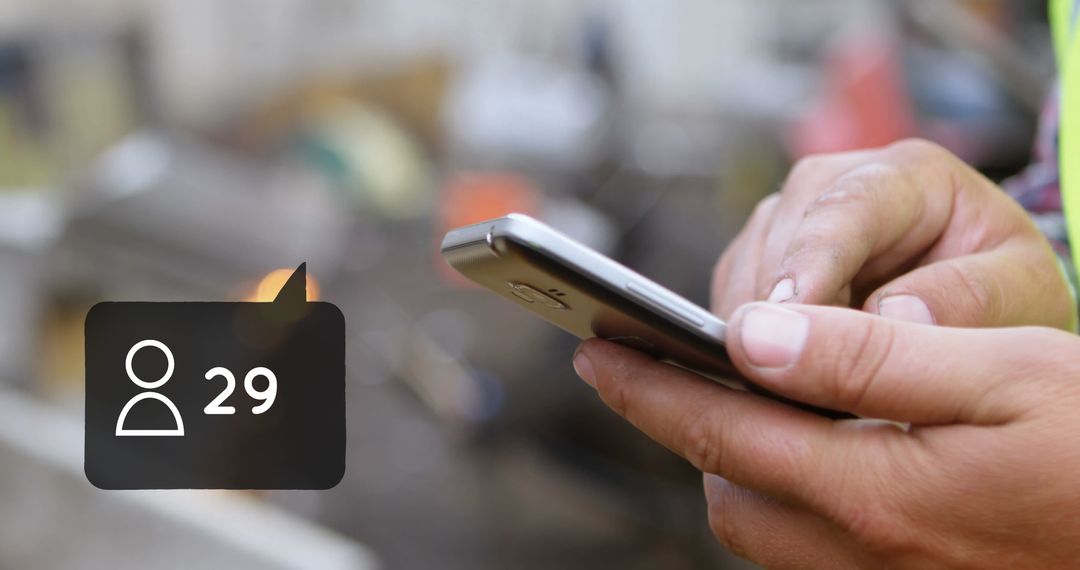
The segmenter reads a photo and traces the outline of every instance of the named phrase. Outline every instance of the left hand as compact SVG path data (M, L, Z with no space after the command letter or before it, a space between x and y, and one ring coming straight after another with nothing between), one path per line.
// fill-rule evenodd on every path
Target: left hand
M728 347L735 365L749 378L772 392L815 405L910 424L863 420L833 421L748 393L729 390L691 373L603 340L586 340L575 357L575 368L609 406L646 434L678 453L704 472L710 522L715 536L733 552L766 566L800 568L1067 567L1080 558L1080 337L1049 329L953 329L888 319L848 309L755 303L740 307L729 324Z

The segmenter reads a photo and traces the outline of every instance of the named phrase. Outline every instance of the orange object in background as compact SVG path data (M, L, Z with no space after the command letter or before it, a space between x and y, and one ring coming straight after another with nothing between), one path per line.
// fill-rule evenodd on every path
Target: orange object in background
M296 270L295 268L282 268L271 271L259 281L253 292L243 300L249 302L273 302L284 285ZM309 270L306 274L306 300L310 302L319 301L319 289L318 282Z
M800 157L812 154L839 152L883 146L915 135L918 131L918 125L906 82L902 56L899 43L891 39L863 37L842 43L826 63L826 91L824 100L793 126L789 142L793 156Z
M540 208L539 192L531 181L523 175L511 172L493 172L489 173L468 173L456 175L440 192L439 223L435 237L440 241L448 230L517 212L535 216ZM435 263L439 273L455 284L465 285L471 283L456 272L438 255Z

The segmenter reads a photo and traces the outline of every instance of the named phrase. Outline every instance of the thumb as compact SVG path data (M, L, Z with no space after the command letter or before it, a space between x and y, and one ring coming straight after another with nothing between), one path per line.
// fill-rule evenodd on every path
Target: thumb
M727 343L732 361L750 380L771 392L816 406L851 412L860 416L921 424L955 423L992 424L1008 422L1027 408L1021 405L1035 391L1023 386L1038 356L1069 335L1045 329L957 329L928 326L882 318L851 309L754 303L739 308L729 324Z
M963 327L999 327L1029 325L1044 326L1075 331L1076 310L1065 274L1061 271L1051 250L1043 245L1014 244L991 251L939 261L912 271L884 285L868 297L864 310L892 318L939 325Z

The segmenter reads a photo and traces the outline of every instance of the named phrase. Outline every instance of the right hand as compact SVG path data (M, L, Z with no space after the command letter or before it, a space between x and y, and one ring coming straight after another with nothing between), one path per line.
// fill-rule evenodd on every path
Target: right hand
M913 139L881 149L806 158L795 167L781 192L765 199L717 264L713 280L713 309L726 319L743 303L758 300L860 307L867 312L927 324L970 327L1037 325L1075 331L1077 306L1054 251L1023 209L995 185L940 146Z

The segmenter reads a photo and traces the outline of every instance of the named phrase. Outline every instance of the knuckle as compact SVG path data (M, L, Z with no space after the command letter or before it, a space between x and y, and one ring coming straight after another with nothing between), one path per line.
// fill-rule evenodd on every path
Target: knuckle
M822 217L832 218L840 215L846 220L855 222L867 230L880 224L883 218L892 213L885 211L887 207L881 191L877 191L882 180L892 180L904 177L904 171L886 163L874 162L860 167L840 177L826 190L809 203L804 211L804 221Z
M940 466L934 458L910 454L910 440L891 431L878 433L877 444L883 453L872 456L852 454L844 458L847 469L838 474L840 485L835 485L822 511L823 515L851 538L853 542L864 550L883 558L892 558L899 555L925 550L933 541L927 534L925 515L920 504L919 484L908 485L898 484L903 481L924 481L929 473L940 471Z
M694 467L703 472L714 473L726 476L731 475L724 469L722 447L712 423L716 418L704 408L700 408L696 411L687 414L681 427L681 432L683 436L683 450L685 457Z
M868 190L868 182L863 172L855 172L842 177L829 189L818 196L808 204L804 212L804 218L811 218L832 211L838 208L862 210L871 205L872 194Z
M829 161L829 155L823 154L811 154L800 158L796 161L791 170L790 178L794 179L803 177L809 174L815 174L820 172L826 168Z
M868 394L872 391L883 369L887 366L895 339L895 334L892 328L877 319L867 318L859 328L836 343L837 353L833 359L833 369L828 379L831 383L831 390L837 401L844 407L850 410L857 410L862 408Z
M933 156L946 154L945 149L938 144L922 138L909 138L891 144L887 149L900 153L915 156Z
M708 521L710 529L717 540L726 550L739 557L748 558L752 555L752 538L749 530L745 525L744 517L738 516L747 500L748 491L739 488L733 485L727 485L722 493L716 494L708 497Z
M864 246L856 240L838 239L837 229L827 228L803 228L787 249L781 264L784 270L796 273L810 268L821 273L832 275L845 275L852 259L858 258Z
M781 193L772 193L757 203L749 219L753 221L768 217L772 215L781 200Z
M942 282L954 284L953 290L958 292L967 301L963 305L969 306L970 324L994 323L997 316L993 314L994 308L994 295L990 286L986 281L952 264L946 263L940 266L944 273Z
M819 191L823 180L836 170L835 159L830 155L809 155L801 158L793 165L781 191L786 195L796 195Z
M911 551L917 549L917 538L908 528L905 516L893 505L882 498L865 500L854 505L835 518L840 528L850 534L856 542L873 552L884 555Z
M784 267L788 269L796 269L804 262L809 261L818 266L822 266L831 271L836 271L841 267L843 258L848 250L848 245L837 241L833 236L814 231L809 231L798 236L792 243L785 254Z
M752 555L749 540L731 505L735 501L740 500L728 493L726 497L717 504L710 505L709 512L709 522L712 533L722 547L732 554L741 558L748 558Z

